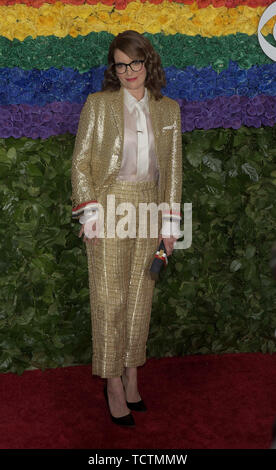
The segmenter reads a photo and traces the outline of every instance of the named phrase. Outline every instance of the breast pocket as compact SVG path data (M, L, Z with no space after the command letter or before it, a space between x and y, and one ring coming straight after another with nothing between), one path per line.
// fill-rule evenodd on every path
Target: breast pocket
M164 126L162 129L162 131L166 131L173 130L175 128L175 124L170 124L172 125Z
M172 144L173 138L174 126L173 125L171 126L166 126L162 128L161 137L160 135L162 153L163 153L165 157L165 161L167 160L167 156L172 153Z

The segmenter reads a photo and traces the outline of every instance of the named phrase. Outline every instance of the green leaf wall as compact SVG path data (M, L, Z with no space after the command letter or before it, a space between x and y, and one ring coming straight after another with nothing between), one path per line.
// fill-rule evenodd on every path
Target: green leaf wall
M271 247L276 238L276 208L274 203L276 190L276 126L257 128L198 130L183 134L183 203L192 202L192 245L189 249L175 250L169 261L169 265L155 287L148 345L147 357L158 357L194 354L239 352L276 352L276 284L269 266ZM40 369L77 364L90 364L92 348L88 277L85 245L78 237L80 225L71 219L71 161L75 137L68 133L45 140L22 138L0 139L1 254L0 287L1 302L0 313L0 372L12 372L20 374L26 369L35 367Z

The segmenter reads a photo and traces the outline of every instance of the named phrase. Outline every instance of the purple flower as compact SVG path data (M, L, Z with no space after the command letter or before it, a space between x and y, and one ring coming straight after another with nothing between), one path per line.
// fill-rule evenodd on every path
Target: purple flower
M11 120L7 120L0 123L2 124L1 128L2 129L6 132L11 132L13 128L13 124L12 124ZM5 137L2 135L1 135L1 137ZM1 134L2 134L2 130L1 129Z
M266 126L268 126L273 127L275 124L275 117L274 115L274 119L270 119L264 116L262 116L261 120L263 125Z
M264 106L261 104L256 104L255 106L253 102L249 103L246 108L247 113L251 116L257 115L259 116L263 114L264 112Z
M63 107L63 103L61 102L53 101L55 102L50 103L50 108L53 112L57 113L62 112Z
M255 127L257 128L261 126L261 120L259 118L255 117L247 116L245 120L244 124L249 127Z
M22 124L24 124L22 128L23 130L23 135L27 137L29 137L31 132L32 126L28 125L25 125L25 123Z
M75 135L77 131L77 127L78 127L77 123L72 122L67 125L67 131L73 135ZM183 128L182 131L183 132L184 132Z
M0 109L0 119L4 121L12 118L12 114L10 109L6 106L1 106Z
M1 137L3 138L7 138L11 136L11 133L9 129L3 127L1 130Z
M195 121L195 127L198 128L204 128L204 125L206 121L207 120L201 117L196 117L194 123Z
M55 125L59 125L64 121L64 117L61 113L55 112L53 117L54 121L57 124Z
M67 102L63 102L63 107L62 111L63 115L71 115L73 111L73 105L71 103Z
M36 139L40 137L40 132L38 127L32 127L30 133L30 135L29 135L31 139Z
M11 132L11 136L13 136L15 138L19 138L23 136L22 129L23 131L22 127L20 127L14 126Z
M36 112L32 110L32 112L28 115L30 116L28 116L31 121L31 123L33 124L34 128L36 124L40 123L40 113L36 113Z
M40 117L41 119L41 123L48 122L50 122L53 118L53 113L48 110L49 109L44 109L41 113Z
M230 103L229 108L228 108L230 113L234 113L239 112L241 111L241 107L240 104L232 103Z
M14 122L18 122L17 121L21 123L24 117L23 111L24 110L20 109L17 111L19 112L13 113L12 119Z
M213 122L213 128L216 128L223 127L223 122L221 117L218 117L214 119Z
M41 126L40 129L40 137L43 139L48 139L46 138L50 137L50 135L49 128L46 126Z

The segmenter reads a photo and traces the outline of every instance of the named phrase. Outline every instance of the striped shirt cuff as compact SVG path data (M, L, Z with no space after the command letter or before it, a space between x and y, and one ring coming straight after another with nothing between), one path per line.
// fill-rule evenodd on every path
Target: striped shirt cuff
M178 239L181 235L180 226L180 219L174 220L172 221L168 219L164 219L162 225L161 231L161 235L168 237L173 236Z
M181 222L182 217L181 212L178 212L170 210L171 211L163 211L162 214L162 218L165 220L170 219L168 220L175 221L180 220Z
M79 219L79 221L81 224L85 224L92 221L96 221L98 218L98 208L94 209L86 209L85 207L84 213Z
M72 209L72 218L74 219L78 219L82 216L84 215L84 209L86 213L87 209L92 210L90 211L99 209L98 208L98 201L94 200L92 201L90 201L80 204Z

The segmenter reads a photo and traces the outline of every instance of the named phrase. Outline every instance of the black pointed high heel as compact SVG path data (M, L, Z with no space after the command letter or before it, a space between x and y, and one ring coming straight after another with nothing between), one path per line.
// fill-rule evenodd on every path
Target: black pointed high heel
M143 400L142 399L138 402L130 402L126 401L128 408L133 411L140 411L142 412L147 411L147 408Z
M128 408L133 411L139 411L143 412L147 411L147 408L142 398L140 401L136 402L130 402L126 401ZM123 384L122 375L121 377L122 382ZM124 385L123 386L124 388Z
M121 417L114 417L111 413L109 406L108 400L107 389L107 385L105 385L104 388L104 394L106 401L109 413L112 421L116 424L124 426L131 426L131 427L135 426L135 422L133 417L131 413Z

